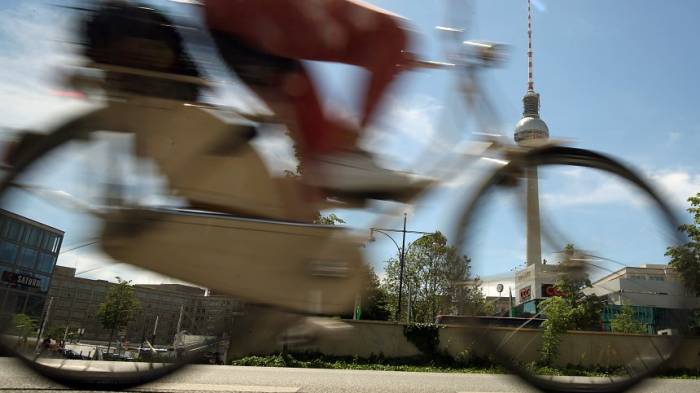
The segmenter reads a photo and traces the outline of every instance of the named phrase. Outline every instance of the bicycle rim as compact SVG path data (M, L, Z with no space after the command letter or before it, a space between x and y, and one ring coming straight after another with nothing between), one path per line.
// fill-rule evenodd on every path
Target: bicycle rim
M524 154L497 168L473 195L461 216L457 230L460 251L471 258L472 277L481 279L468 284L479 286L496 309L473 314L481 317L443 319L448 323L464 324L466 340L492 355L494 360L545 391L611 392L624 390L668 365L683 342L689 308L680 277L670 269L655 265L668 247L684 243L674 211L655 190L633 171L611 158L591 151L566 147L544 147ZM527 217L533 217L532 205L528 211L526 178L531 178L535 168L541 241L532 240L531 244L541 244L539 254L528 252ZM585 313L572 311L578 304L581 310L599 310L599 315L586 319ZM527 261L533 254L550 260L535 264ZM562 181L570 175L574 182L568 185ZM650 320L644 320L645 312L654 314ZM514 251L509 257L502 257L506 250ZM509 199L513 206L510 210L504 207ZM620 328L625 317L629 326ZM649 255L643 262L638 255ZM618 244L631 241L625 248ZM601 301L603 306L596 306L594 301ZM627 233L619 232L627 225ZM631 331L641 326L643 331Z
M187 337L183 330L190 329L186 307L192 306L192 295L167 291L139 281L139 276L153 276L155 284L174 284L180 290L205 293L203 289L145 271L124 270L124 264L105 255L98 247L103 215L108 211L109 198L122 197L130 175L115 176L114 167L127 156L111 156L115 149L130 149L123 133L80 133L65 129L46 136L41 142L25 149L13 168L6 173L0 186L0 207L2 211L2 262L4 306L2 310L0 346L39 374L69 387L99 389L124 389L156 380L201 359L222 345L220 336ZM99 310L118 286L117 280L125 281L136 304L132 309ZM126 321L109 324L104 314L126 312Z

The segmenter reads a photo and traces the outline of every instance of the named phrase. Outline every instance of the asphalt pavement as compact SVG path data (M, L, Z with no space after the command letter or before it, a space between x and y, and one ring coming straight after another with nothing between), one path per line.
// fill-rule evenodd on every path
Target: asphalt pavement
M292 393L420 393L535 392L515 377L506 375L423 373L346 370L274 368L194 365L159 381L130 390L136 392L177 392ZM27 392L59 391L65 388L36 375L14 359L8 358L0 358L0 391ZM648 392L663 393L700 393L700 380L656 379L644 383L633 389L634 393Z

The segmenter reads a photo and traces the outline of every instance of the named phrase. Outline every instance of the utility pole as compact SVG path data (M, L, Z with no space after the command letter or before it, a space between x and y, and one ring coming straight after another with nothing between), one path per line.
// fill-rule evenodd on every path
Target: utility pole
M411 304L411 291L410 280L407 284L408 299L407 312L407 323L410 323L411 319L411 309L412 311Z
M180 359L184 346L184 340L181 334L181 326L183 317L184 305L181 305L177 324L176 331L173 343L173 346L175 350L176 359Z
M144 311L143 315L142 328L142 334L141 341L139 347L139 351L138 356L140 359L141 353L143 351L144 343L146 339L146 314Z
M403 276L405 261L405 247L406 229L407 215L404 211L403 229L402 234L402 243L400 255L400 261L399 284L399 288L398 301L397 314L396 316L397 322L400 318L401 311L402 305L402 296L403 280Z
M156 334L158 325L159 317L157 314L154 323L153 332L151 338L151 344L154 345L155 345Z
M44 315L44 317L38 333L36 346L34 350L38 350L40 345L41 345L41 339L44 332L49 319L54 298L53 296L49 298L49 303L48 301L46 312Z
M399 261L400 265L399 278L399 286L398 299L395 318L398 322L401 318L403 285L403 278L405 266L405 261L406 247L405 245L407 233L425 235L431 235L436 232L411 231L406 229L407 225L407 213L404 212L403 229L372 228L370 228L370 240L374 241L373 235L375 232L383 234L393 242L399 253ZM402 232L402 242L401 247L394 238L386 232Z
M180 334L179 333L181 329L181 325L183 316L184 307L182 304L180 308L179 316L177 324L176 334Z

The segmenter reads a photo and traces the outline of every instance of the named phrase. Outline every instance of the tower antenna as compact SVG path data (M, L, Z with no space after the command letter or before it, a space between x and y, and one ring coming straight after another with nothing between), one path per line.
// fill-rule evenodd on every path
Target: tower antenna
M528 0L528 91L534 91L533 66L533 60L532 37L532 11L531 0Z

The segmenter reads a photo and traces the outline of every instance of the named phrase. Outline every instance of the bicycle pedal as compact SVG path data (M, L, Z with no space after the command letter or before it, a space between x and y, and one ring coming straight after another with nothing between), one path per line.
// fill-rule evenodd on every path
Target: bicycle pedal
M307 317L287 328L278 338L279 345L296 346L304 346L313 344L322 338L341 339L352 331L353 327L345 322L332 319L325 318Z
M377 200L392 201L402 203L407 203L414 199L430 186L416 186L418 187L405 189L400 191L385 192L368 190L366 191L351 191L323 190L329 195L336 200L341 201L350 206L357 206L362 208L366 207L369 200Z
M362 209L367 207L368 203L368 198L347 198L331 196L327 196L319 205L319 210L340 209Z

